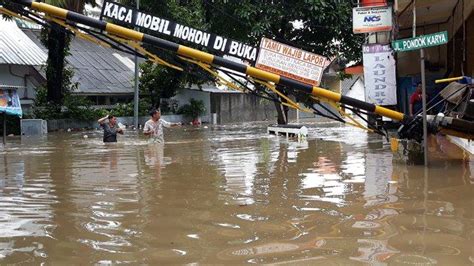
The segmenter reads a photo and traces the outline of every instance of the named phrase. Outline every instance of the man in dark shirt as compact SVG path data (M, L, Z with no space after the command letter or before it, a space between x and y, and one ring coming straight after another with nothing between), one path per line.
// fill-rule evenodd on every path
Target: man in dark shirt
M102 118L98 120L99 125L103 128L104 132L103 138L103 142L117 142L117 133L123 134L123 132L122 128L116 128L116 119L117 118L112 115L108 115L108 116ZM106 123L106 120L108 120L108 123Z
M409 108L410 116L412 116L419 112L422 108L422 88L421 83L418 83L415 92L411 95L409 104L410 102Z

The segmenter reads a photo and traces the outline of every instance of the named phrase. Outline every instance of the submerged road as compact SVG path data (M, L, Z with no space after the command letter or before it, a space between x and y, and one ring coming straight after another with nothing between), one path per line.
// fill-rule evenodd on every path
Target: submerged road
M145 140L131 132L119 137L118 144L102 144L100 131L50 134L44 139L11 139L5 148L0 149L0 263L57 264L123 263L172 264L199 263L207 264L254 263L305 263L364 264L368 263L466 265L474 263L474 161L434 159L429 169L392 163L390 145L379 136L333 123L311 125L309 138L301 143L267 135L265 124L233 125L204 128L181 127L165 131L166 145L148 145Z

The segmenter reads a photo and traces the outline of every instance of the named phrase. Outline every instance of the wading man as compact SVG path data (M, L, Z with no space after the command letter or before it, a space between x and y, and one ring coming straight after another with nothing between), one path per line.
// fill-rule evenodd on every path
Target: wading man
M123 129L118 127L116 127L117 121L116 117L112 115L107 116L99 119L98 121L99 125L103 128L104 133L103 138L103 142L117 142L117 133L123 134Z
M163 128L164 127L180 126L182 124L178 123L171 123L161 119L161 114L160 110L154 109L152 109L149 114L150 114L151 118L145 123L143 131L144 135L148 136L151 142L164 143Z
M412 116L419 112L422 108L422 87L421 83L418 83L414 93L411 95L409 104L410 102L409 108L410 116Z

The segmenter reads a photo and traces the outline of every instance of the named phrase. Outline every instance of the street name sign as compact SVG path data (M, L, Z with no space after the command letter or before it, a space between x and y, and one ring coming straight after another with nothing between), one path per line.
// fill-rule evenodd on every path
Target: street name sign
M448 41L448 35L447 31L446 31L436 33L427 35L421 35L414 38L404 39L400 40L396 40L392 42L392 47L395 51L400 52L408 51L413 50L446 44Z

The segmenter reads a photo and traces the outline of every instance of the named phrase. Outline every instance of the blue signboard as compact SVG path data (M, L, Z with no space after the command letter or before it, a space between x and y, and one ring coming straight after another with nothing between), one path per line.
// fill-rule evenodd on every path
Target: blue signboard
M16 90L14 89L10 89L0 88L0 113L5 113L9 115L13 115L17 116L21 118L22 116L22 111L20 103L19 97Z

